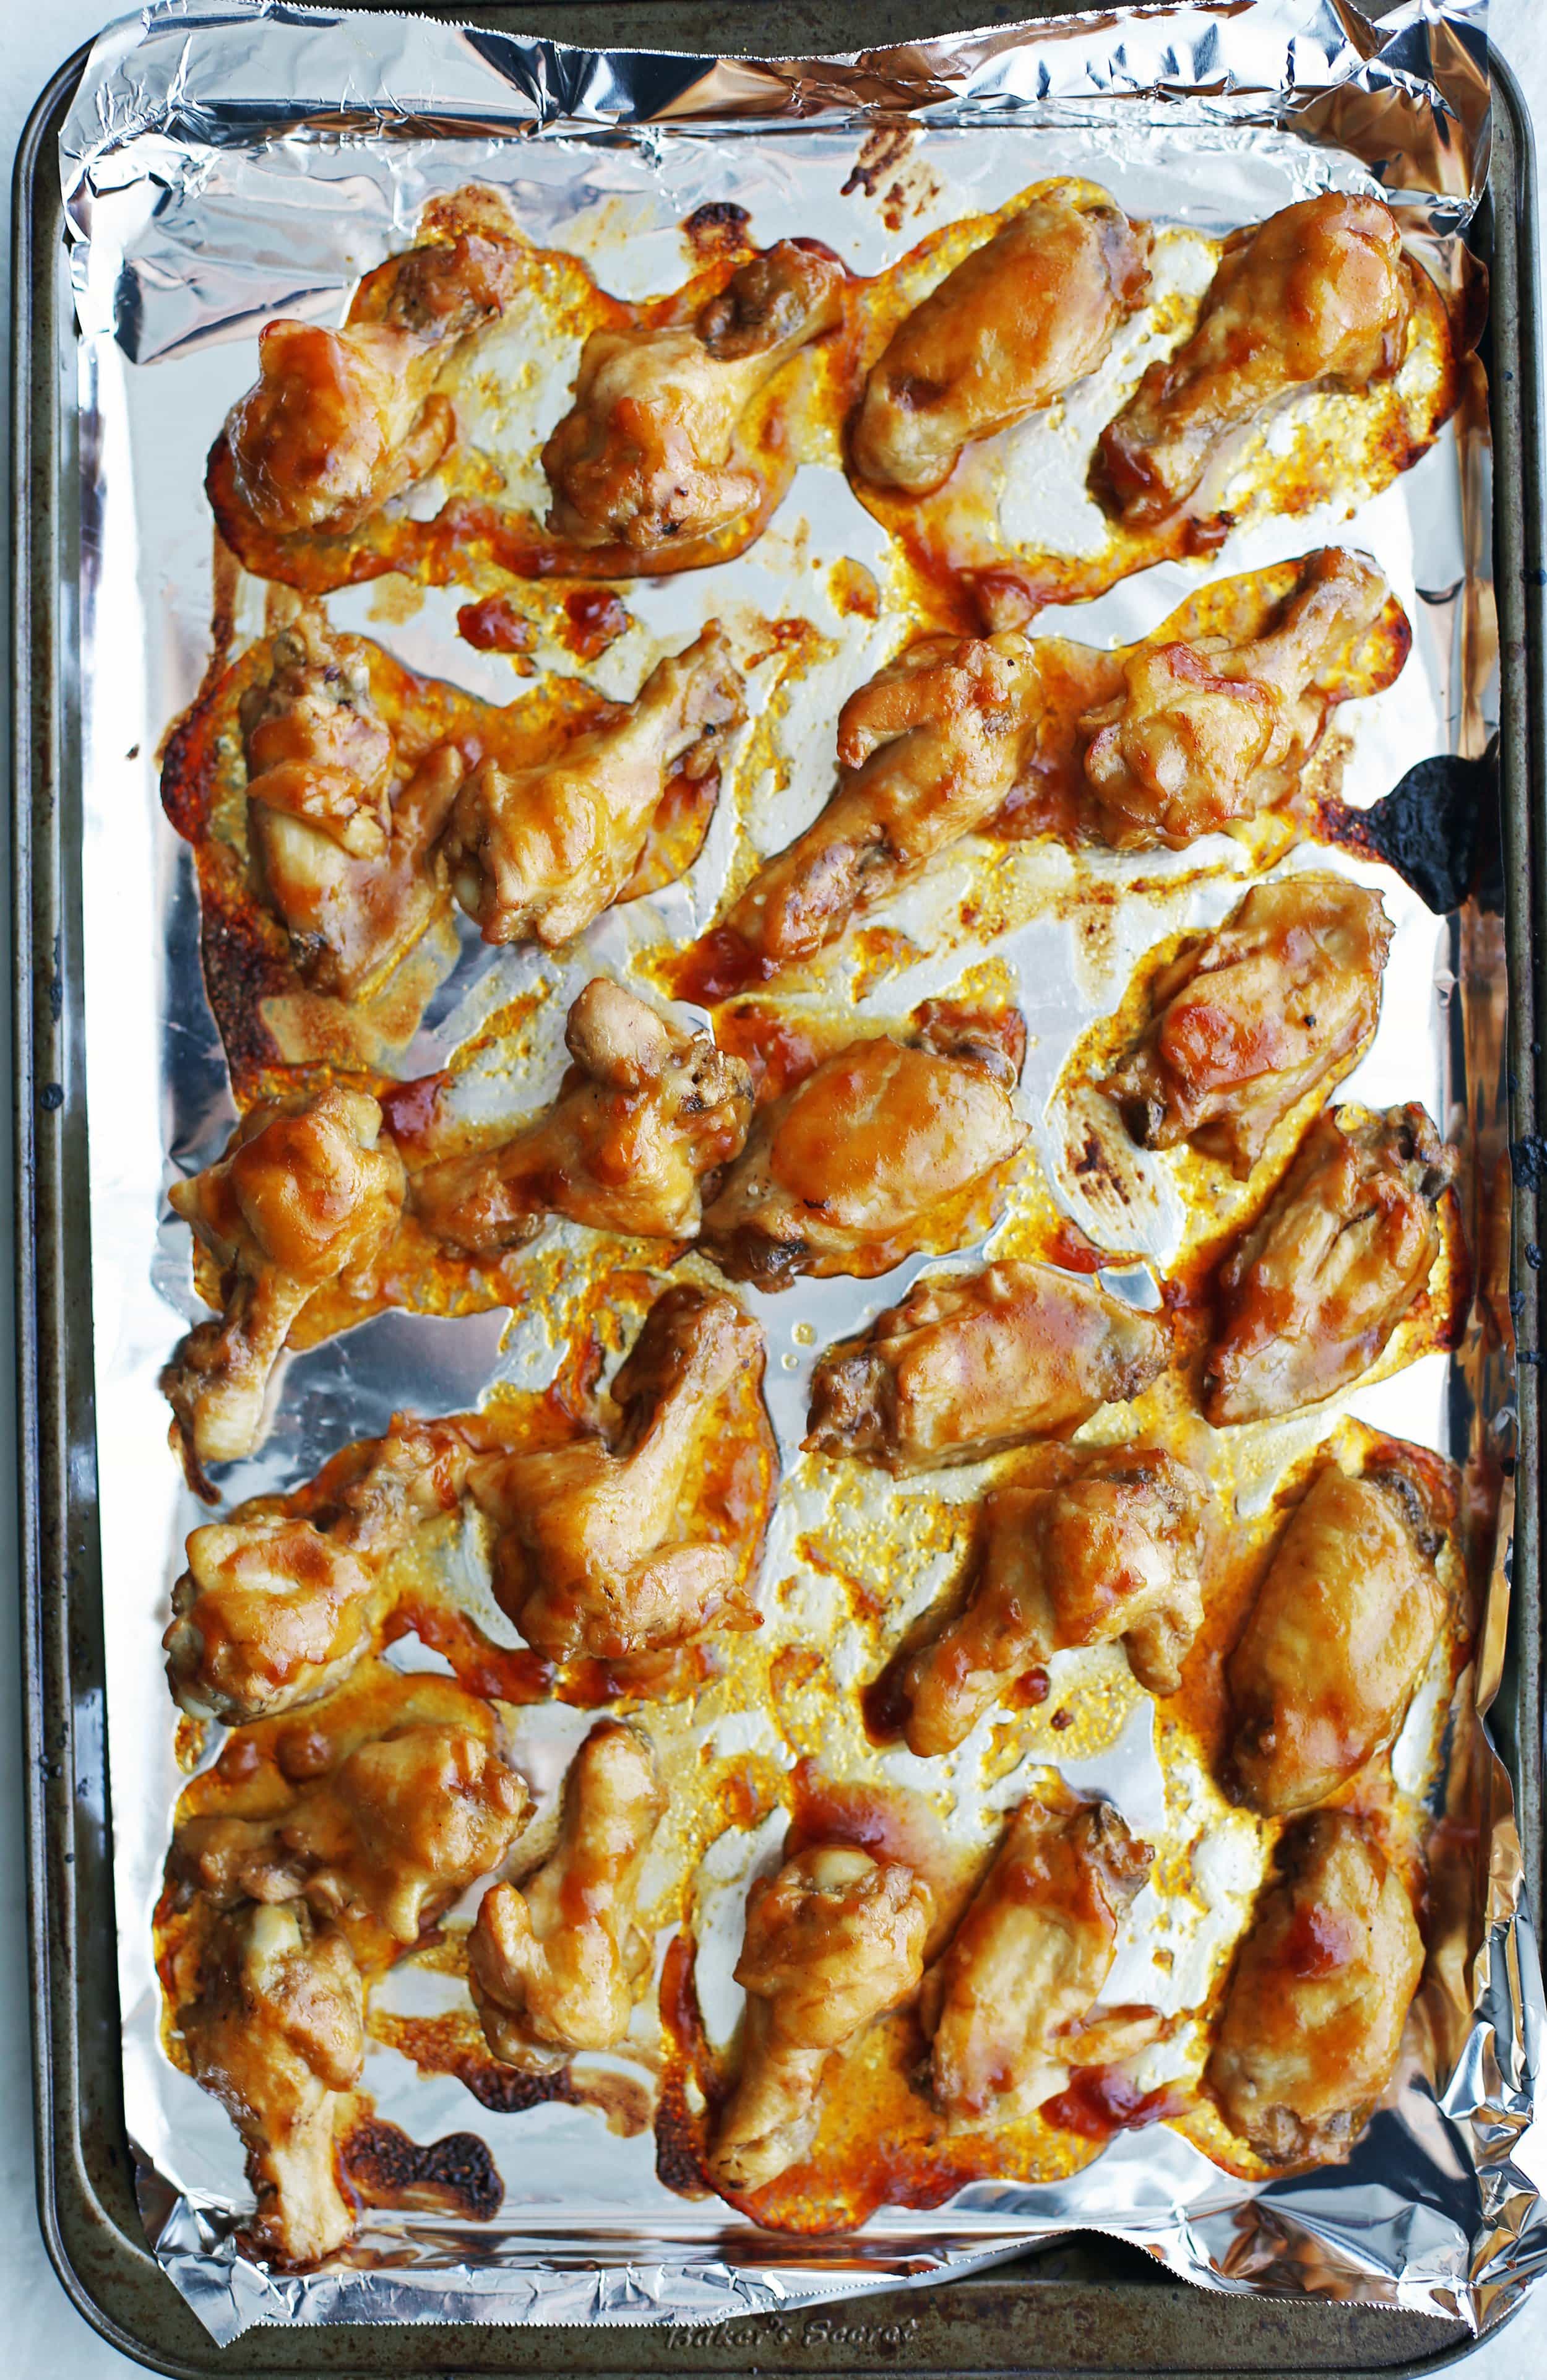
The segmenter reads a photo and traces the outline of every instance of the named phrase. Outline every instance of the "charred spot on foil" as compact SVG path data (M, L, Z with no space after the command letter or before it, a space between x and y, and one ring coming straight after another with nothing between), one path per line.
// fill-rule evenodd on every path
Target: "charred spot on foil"
M505 2190L486 2143L471 2132L453 2133L429 2144L417 2143L396 2125L374 2116L355 2126L343 2142L340 2154L350 2182L367 2204L378 2206L430 2206L475 2220L489 2220L500 2211Z
M1458 908L1474 890L1483 907L1498 908L1497 866L1482 827L1493 813L1496 782L1496 752L1493 747L1480 760L1442 754L1416 764L1389 795L1365 810L1351 810L1336 800L1323 805L1322 825L1326 839L1350 851L1386 862L1431 909L1440 916Z

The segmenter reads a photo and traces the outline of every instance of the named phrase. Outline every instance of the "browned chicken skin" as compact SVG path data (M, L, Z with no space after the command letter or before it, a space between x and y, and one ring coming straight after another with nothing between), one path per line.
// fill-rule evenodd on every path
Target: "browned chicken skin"
M1392 929L1378 894L1344 878L1309 870L1252 886L1217 929L1190 938L1151 985L1151 1022L1101 1088L1116 1101L1130 1134L1142 1148L1165 1150L1186 1141L1245 1178L1285 1114L1356 1056L1373 1034Z
M502 313L522 278L524 250L516 241L466 233L392 257L360 285L342 330L289 320L272 322L260 335L260 380L233 410L226 426L237 499L254 520L278 536L301 531L346 532L437 467L456 435L455 413L433 384L458 346Z
M690 646L657 664L634 701L574 737L554 759L508 772L491 759L484 760L458 794L445 846L456 899L492 944L535 940L552 949L579 933L622 893L640 856L653 818L674 774L702 777L716 766L722 735L743 717L743 689L719 624L711 621Z
M1151 365L1132 397L1100 436L1098 470L1115 512L1130 528L1146 527L1207 504L1203 490L1210 467L1227 442L1283 399L1313 387L1359 391L1396 374L1403 359L1412 304L1411 284L1396 218L1375 198L1328 193L1287 206L1261 225L1243 227L1227 240L1194 333L1169 358Z
M245 1905L213 1921L204 1943L195 1996L177 2010L177 2022L195 2078L222 2103L239 2131L257 2202L254 2229L260 2247L287 2265L310 2265L343 2245L354 2229L355 2214L341 2187L335 2140L339 2096L357 2082L364 2064L363 1984L348 1947L339 1933L316 1927L305 1905Z
M198 1326L184 1339L161 1379L174 1410L173 1444L182 1450L196 1479L202 1463L239 1459L259 1444L268 1383L291 1328L314 1292L324 1284L364 1277L396 1228L405 1180L397 1150L381 1135L381 1109L367 1095L331 1085L295 1113L271 1106L257 1107L246 1117L226 1156L200 1174L172 1185L169 1203L222 1266L222 1318Z
M931 2044L933 2094L951 2131L981 2128L1029 2117L1061 2087L1071 2066L1111 2063L1143 2047L1157 2029L1153 2011L1094 2012L1114 1960L1118 1925L1148 1876L1154 1854L1107 1802L1081 1800L1057 1783L1023 1802L1008 1823L997 1852L947 1951L925 1978L920 2012Z
M1320 739L1356 648L1386 611L1390 595L1381 572L1358 555L1331 548L1306 557L1301 584L1268 633L1233 648L1218 638L1141 647L1124 665L1125 691L1080 721L1088 787L1082 820L1092 838L1119 849L1178 848L1275 805L1291 790Z
M853 436L853 460L863 479L914 495L929 493L949 479L964 444L994 435L1045 405L1102 363L1123 320L1142 299L1147 287L1146 240L1099 186L1071 179L1045 185L991 238L967 257L898 327L868 378Z
M581 546L623 545L636 552L641 568L676 543L707 536L754 511L763 492L759 474L737 450L737 432L747 406L786 361L840 321L843 268L825 250L784 240L744 263L689 324L594 331L583 349L572 407L543 447L542 465L555 493L549 524L555 534Z
M898 1473L972 1461L1027 1440L1067 1436L1105 1403L1135 1398L1166 1368L1171 1349L1164 1322L1109 1295L1094 1280L1039 1263L1009 1261L970 1274L932 1276L915 1284L900 1306L882 1312L861 1339L837 1344L822 1356L813 1378L806 1448L828 1454L855 1456Z
M1292 1828L1278 1846L1279 1877L1266 1888L1236 1961L1204 2081L1230 2129L1275 2164L1346 2160L1392 2077L1408 2012L1424 1964L1423 1946L1406 1889L1356 1815L1323 1811Z
M753 2192L802 2160L816 2135L822 2075L829 2058L851 2049L870 2023L903 2001L919 1984L931 1913L929 1890L911 1868L845 1844L821 1843L804 1849L774 1876L755 1881L748 1900L745 1936L735 1975L747 1993L739 2079L719 2118L707 2163L718 2186L733 2192Z
M1270 1816L1296 1812L1326 1799L1396 1737L1436 1638L1448 1603L1434 1565L1444 1537L1422 1458L1393 1443L1357 1478L1333 1462L1321 1472L1291 1517L1227 1669L1237 1726L1230 1758L1237 1787L1251 1807Z
M636 1991L651 1969L651 1945L635 1923L635 1900L640 1871L666 1803L649 1748L635 1729L604 1719L586 1738L566 1777L560 1838L550 1858L519 1887L498 1883L483 1898L468 1943L470 1985L489 2048L499 2059L519 2066L550 2062L554 2053L606 2049L622 2039L628 2029Z
M759 1624L730 1548L694 1531L697 1517L693 1493L708 1445L725 1422L719 1400L738 1374L764 1362L761 1330L726 1295L679 1283L658 1299L611 1390L623 1425L616 1445L593 1436L550 1451L491 1458L472 1475L471 1492L498 1531L494 1552L494 1592L531 1645L553 1661L585 1655L615 1659L684 1643L713 1630L744 1630Z
M570 1012L565 1039L573 1060L553 1106L493 1149L432 1163L413 1177L412 1204L429 1233L471 1255L489 1255L532 1237L545 1216L557 1213L596 1229L661 1238L694 1238L700 1225L702 1181L741 1150L752 1111L751 1076L743 1062L718 1050L707 1032L683 1033L617 984L598 978L584 988Z
M1133 1675L1152 1694L1174 1693L1183 1659L1203 1618L1199 1560L1205 1488L1189 1467L1160 1449L1124 1447L1093 1452L1072 1477L1047 1488L1006 1487L985 1500L981 1563L966 1606L901 1664L900 1681L909 1749L921 1757L951 1752L1016 1679L1062 1650L1121 1640Z
M1374 1113L1346 1107L1319 1116L1263 1214L1233 1252L1221 1272L1222 1321L1209 1354L1203 1384L1204 1415L1216 1427L1274 1418L1326 1397L1370 1368L1427 1283L1441 1247L1437 1206L1459 1164L1420 1104Z

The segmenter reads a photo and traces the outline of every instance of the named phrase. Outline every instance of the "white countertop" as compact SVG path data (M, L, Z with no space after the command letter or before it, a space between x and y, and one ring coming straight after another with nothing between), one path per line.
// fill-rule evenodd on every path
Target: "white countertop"
M139 2368L95 2337L67 2301L47 2261L35 2216L25 1956L24 1881L19 1792L12 1790L0 1815L0 1910L10 1913L0 1934L0 2107L10 2112L0 2131L0 2305L6 2307L4 2362L24 2380L112 2380ZM0 158L5 159L6 257L9 257L10 162L31 103L54 69L117 10L103 0L0 0L6 68L0 79ZM1500 50L1517 75L1535 120L1547 126L1547 0L1493 0L1491 30ZM1547 2285L1502 2334L1480 2346L1463 2366L1468 2380L1514 2380L1547 2373ZM0 1268L0 1545L15 1545L15 1507L11 1269L8 1253ZM19 1698L15 1660L0 1660L0 1775L18 1781L21 1760ZM0 1079L8 1085L11 1048L9 972L0 967ZM8 1169L0 1169L0 1245L8 1247L13 1216ZM0 378L8 393L11 308L0 306ZM0 458L9 435L8 399L0 418ZM8 839L8 812L0 807L0 840ZM0 707L8 706L9 687L0 682Z

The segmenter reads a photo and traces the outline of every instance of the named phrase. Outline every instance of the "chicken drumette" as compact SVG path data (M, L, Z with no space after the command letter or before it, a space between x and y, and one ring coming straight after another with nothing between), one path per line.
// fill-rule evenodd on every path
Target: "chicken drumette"
M1334 1393L1371 1366L1427 1283L1441 1246L1437 1207L1459 1163L1420 1105L1374 1113L1346 1107L1319 1116L1266 1209L1221 1270L1222 1317L1204 1374L1204 1412L1211 1424L1225 1426L1277 1417Z
M1449 1598L1435 1571L1447 1526L1432 1458L1395 1442L1383 1446L1357 1477L1331 1461L1291 1515L1227 1669L1236 1722L1231 1755L1232 1774L1243 1800L1264 1815L1287 1815L1324 1800L1396 1738L1437 1637Z
M899 326L869 376L853 434L854 466L864 480L916 496L930 492L948 480L964 445L1000 431L1047 403L1102 363L1123 320L1142 299L1147 288L1146 239L1097 185L1067 179L1045 185L985 243L964 260Z
M1346 2160L1391 2077L1425 1957L1407 1890L1355 1815L1323 1811L1292 1828L1278 1846L1279 1877L1267 1887L1236 1962L1204 2081L1230 2129L1275 2164Z
M1307 1095L1346 1068L1373 1035L1392 928L1378 893L1341 877L1305 871L1253 886L1215 930L1190 938L1153 980L1150 1023L1101 1087L1116 1102L1130 1134L1142 1148L1167 1150L1185 1141L1246 1177L1278 1123Z
M1395 375L1403 360L1414 298L1397 223L1387 206L1369 196L1328 193L1287 206L1261 225L1243 228L1227 238L1194 333L1169 358L1150 366L1134 395L1101 435L1097 473L1116 514L1130 528L1156 525L1182 511L1207 512L1210 468L1230 441L1279 402L1308 388L1360 391Z
M813 245L785 240L743 264L689 323L594 331L582 350L573 408L558 424L543 448L542 466L555 493L549 525L555 535L581 547L626 549L642 572L683 545L705 539L755 512L764 495L764 477L754 458L739 451L738 432L747 408L761 389L799 351L841 320L843 269L829 253Z
M919 1984L931 1915L930 1891L911 1868L845 1844L821 1843L804 1850L773 1876L757 1879L749 1895L743 1947L734 1973L747 1994L739 2078L717 2125L707 2165L718 2187L738 2192L754 2192L803 2159L816 2133L820 2086L828 2059L852 2048L870 2023L902 2002Z
M559 1840L548 1860L519 1886L497 1884L484 1896L469 1940L469 1980L489 2046L497 2058L517 2066L550 2063L556 2052L607 2049L628 2031L636 1990L651 1968L651 1946L634 1920L639 1874L665 1805L649 1747L630 1726L606 1719L591 1730L567 1774Z
M1021 1803L1007 1826L993 1861L945 1956L925 1976L920 2012L931 2044L932 2092L952 2131L981 2128L1029 2117L1060 2088L1072 2066L1111 2063L1131 2055L1152 2039L1158 2024L1153 2011L1127 2010L1102 2016L1095 2004L1115 1959L1118 1927L1148 1876L1154 1854L1107 1802L1080 1800L1057 1783Z
M430 1164L413 1176L412 1203L427 1232L471 1256L492 1255L532 1237L546 1216L555 1213L593 1228L649 1237L691 1239L699 1231L702 1180L736 1154L744 1141L752 1109L751 1076L743 1062L717 1050L708 1032L683 1033L619 985L600 978L585 987L570 1011L565 1038L573 1060L553 1107L494 1148Z
M1169 1335L1162 1320L1113 1298L1093 1279L1034 1262L1009 1261L972 1273L931 1277L917 1283L900 1306L882 1312L862 1338L828 1349L814 1372L806 1448L828 1454L857 1456L898 1473L974 1460L1026 1440L1068 1436L1105 1403L1135 1398L1164 1370L1170 1357Z
M199 1325L181 1342L161 1380L175 1413L172 1438L197 1482L203 1463L239 1459L259 1443L269 1380L293 1325L315 1291L326 1283L363 1281L395 1231L403 1203L405 1174L394 1147L381 1136L381 1111L374 1098L331 1085L296 1112L262 1105L247 1115L226 1156L203 1172L172 1186L169 1203L221 1266L221 1319Z
M935 1637L902 1660L898 1680L909 1748L922 1757L953 1751L1015 1679L1042 1665L1056 1652L1121 1640L1135 1679L1152 1694L1171 1694L1203 1616L1200 1568L1204 1488L1190 1468L1161 1450L1128 1446L1093 1453L1075 1475L1050 1488L1001 1488L985 1502L982 1561L967 1604Z

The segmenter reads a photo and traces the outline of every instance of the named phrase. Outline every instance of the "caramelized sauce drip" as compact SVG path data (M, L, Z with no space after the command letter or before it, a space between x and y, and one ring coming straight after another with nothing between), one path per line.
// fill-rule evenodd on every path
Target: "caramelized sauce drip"
M1104 2142L1120 2131L1141 2129L1182 2112L1189 2103L1187 2095L1169 2084L1142 2094L1120 2066L1073 2067L1067 2088L1045 2104L1040 2113L1046 2123L1088 2141Z

